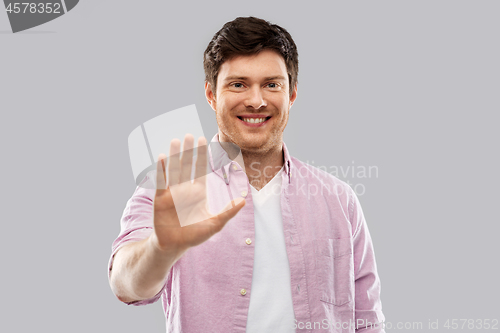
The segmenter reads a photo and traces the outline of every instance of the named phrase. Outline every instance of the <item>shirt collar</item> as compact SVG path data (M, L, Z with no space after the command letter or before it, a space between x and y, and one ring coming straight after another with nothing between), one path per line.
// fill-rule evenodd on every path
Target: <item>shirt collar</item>
M244 171L244 164L242 155L240 150L235 154L235 158L231 159L226 151L223 147L225 143L220 144L218 132L212 139L208 147L209 160L212 171L221 177L228 185L230 180L230 174L229 169L231 165L235 165ZM288 179L289 184L291 180L291 174L290 170L291 164L291 159L287 148L285 143L283 141L282 149L283 147L284 163L284 170L286 174Z

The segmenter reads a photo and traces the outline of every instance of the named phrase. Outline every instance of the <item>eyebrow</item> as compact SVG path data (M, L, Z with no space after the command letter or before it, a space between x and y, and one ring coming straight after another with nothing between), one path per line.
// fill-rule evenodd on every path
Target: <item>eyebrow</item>
M225 77L224 82L225 82L233 80L247 80L248 78L249 77L239 76L230 76L226 78ZM280 75L276 75L276 76L267 77L264 79L265 81L274 80L286 80L286 78Z

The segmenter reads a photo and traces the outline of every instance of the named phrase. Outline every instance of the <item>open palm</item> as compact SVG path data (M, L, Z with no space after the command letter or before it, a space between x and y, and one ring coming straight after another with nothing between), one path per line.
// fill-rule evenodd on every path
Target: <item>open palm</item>
M192 135L187 134L184 139L183 152L180 158L180 142L177 138L171 141L168 167L166 171L166 157L163 153L158 156L156 178L156 192L154 200L154 239L157 246L164 251L178 253L179 258L189 247L198 245L209 239L213 235L221 230L228 221L237 214L245 204L245 200L241 198L233 200L217 215L211 214L208 207L206 188L207 146L205 138L199 137L198 144L194 180L191 181L193 162L193 149L194 139Z

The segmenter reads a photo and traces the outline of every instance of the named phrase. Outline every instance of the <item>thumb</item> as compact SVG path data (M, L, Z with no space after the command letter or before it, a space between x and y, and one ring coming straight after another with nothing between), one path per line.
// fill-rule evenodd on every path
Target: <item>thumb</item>
M227 204L220 212L217 216L218 219L221 224L221 228L231 219L244 207L246 203L245 199L241 198L236 198Z

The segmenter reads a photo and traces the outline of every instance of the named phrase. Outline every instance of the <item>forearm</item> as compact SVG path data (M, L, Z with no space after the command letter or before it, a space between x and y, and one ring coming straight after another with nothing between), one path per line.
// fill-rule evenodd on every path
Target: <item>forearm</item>
M159 250L155 245L151 237L149 237L141 241L131 243L123 246L115 255L112 268L110 280L111 287L114 293L121 301L126 302L137 301L150 298L156 295L162 288L166 277L170 269L180 256L179 253L172 252L166 253Z

